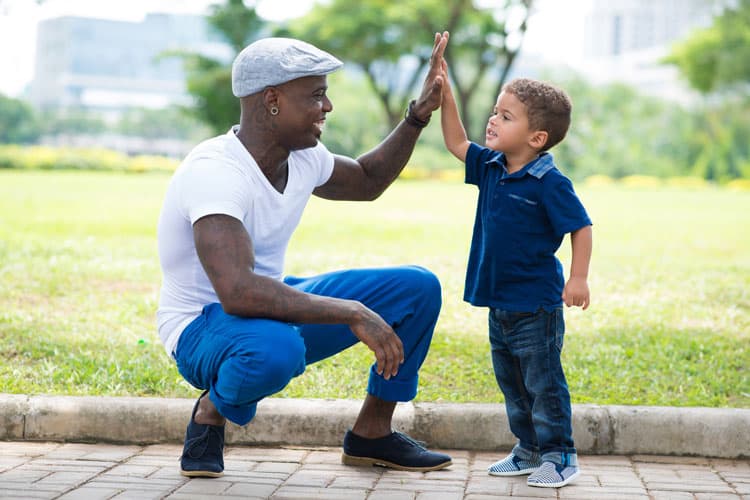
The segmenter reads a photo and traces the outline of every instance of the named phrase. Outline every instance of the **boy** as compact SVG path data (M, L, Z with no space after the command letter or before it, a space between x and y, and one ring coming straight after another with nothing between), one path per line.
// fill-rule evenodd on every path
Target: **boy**
M510 428L519 441L507 457L490 466L488 474L501 476L528 475L527 485L542 487L561 487L573 481L580 473L572 435L570 396L560 360L564 331L562 304L587 308L589 304L587 277L592 245L591 222L571 183L555 166L548 150L563 139L570 124L571 102L564 92L544 83L528 79L516 79L504 86L488 122L484 148L468 140L447 77L447 67L443 65L445 73L441 122L446 147L466 165L466 183L478 185L479 193L463 299L475 306L489 307L489 333L495 377L504 395ZM566 233L571 233L572 259L569 281L565 284L562 266L555 254Z

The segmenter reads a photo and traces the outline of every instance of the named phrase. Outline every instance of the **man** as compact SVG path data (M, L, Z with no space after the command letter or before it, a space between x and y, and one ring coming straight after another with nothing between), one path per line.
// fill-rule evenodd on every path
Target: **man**
M268 37L249 45L234 59L231 86L241 105L240 123L226 134L201 143L187 156L169 183L159 222L158 234L163 280L158 316L159 334L185 380L204 391L196 403L187 428L181 466L183 476L217 477L223 474L224 425L227 419L243 426L254 417L258 401L283 389L306 365L331 356L361 340L375 355L365 400L353 428L344 437L342 462L355 465L382 465L402 470L432 471L451 465L451 457L430 451L406 436L390 429L396 402L415 398L419 369L427 353L441 304L440 283L430 271L416 267L340 271L310 278L282 277L285 249L311 194L334 200L371 200L377 198L397 177L410 156L421 131L441 101L441 64L448 34L436 34L430 66L420 97L411 103L404 119L380 145L356 159L330 154L319 141L327 114L333 110L327 94L327 75L343 65L336 57L298 40Z

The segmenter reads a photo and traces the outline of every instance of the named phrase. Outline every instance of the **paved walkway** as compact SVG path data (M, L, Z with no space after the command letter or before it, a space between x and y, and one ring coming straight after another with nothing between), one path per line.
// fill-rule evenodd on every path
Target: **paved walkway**
M343 466L340 462L340 448L278 448L235 446L226 449L226 476L216 479L190 479L182 477L178 470L179 445L155 445L147 446L34 442L24 441L0 441L0 498L11 498L148 500L152 499L193 500L211 498L335 499L350 500L485 500L494 498L617 499L690 500L750 499L750 461L688 457L587 455L580 457L583 473L575 483L558 490L526 487L525 478L500 478L486 475L486 467L499 457L497 453L453 451L454 465L445 470L426 473L413 473Z

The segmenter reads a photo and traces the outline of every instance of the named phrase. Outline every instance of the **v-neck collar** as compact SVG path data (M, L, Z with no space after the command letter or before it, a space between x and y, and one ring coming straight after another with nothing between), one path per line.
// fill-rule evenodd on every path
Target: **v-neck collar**
M276 189L263 172L254 157L245 147L236 134L236 130L238 130L239 125L235 125L226 133L231 136L231 145L234 153L242 160L244 164L255 171L263 184L265 189L273 193L279 198L283 198L285 194L289 191L293 176L292 172L293 156L290 151L287 161L287 179L284 191L281 192Z

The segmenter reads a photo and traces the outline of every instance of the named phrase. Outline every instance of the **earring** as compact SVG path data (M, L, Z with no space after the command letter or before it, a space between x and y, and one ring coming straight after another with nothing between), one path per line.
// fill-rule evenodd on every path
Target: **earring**
M274 116L278 115L279 111L279 108L275 106L272 106L270 110L270 114L273 116Z

